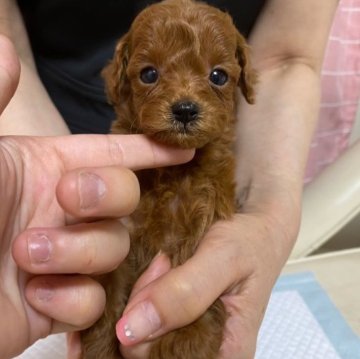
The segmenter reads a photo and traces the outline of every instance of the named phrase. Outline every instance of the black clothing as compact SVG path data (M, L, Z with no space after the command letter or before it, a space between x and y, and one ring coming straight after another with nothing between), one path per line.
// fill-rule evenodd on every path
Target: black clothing
M145 6L157 2L152 0L134 0L130 1L112 0L17 0L23 14L40 76L51 97L73 133L108 133L111 121L115 118L112 108L108 105L104 92L103 82L100 76L100 71L112 56L116 41L127 31L133 19ZM249 33L266 0L235 0L231 1L221 0L207 0L206 2L229 12L232 16L238 28L246 37Z

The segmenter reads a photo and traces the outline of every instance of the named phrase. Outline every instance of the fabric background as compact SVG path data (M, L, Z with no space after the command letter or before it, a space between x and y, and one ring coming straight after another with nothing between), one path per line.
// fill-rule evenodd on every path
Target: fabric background
M360 0L341 0L335 17L327 47L322 73L322 92L321 105L318 126L311 145L310 154L305 179L305 183L309 182L328 165L335 161L348 146L351 132L355 118L360 96Z

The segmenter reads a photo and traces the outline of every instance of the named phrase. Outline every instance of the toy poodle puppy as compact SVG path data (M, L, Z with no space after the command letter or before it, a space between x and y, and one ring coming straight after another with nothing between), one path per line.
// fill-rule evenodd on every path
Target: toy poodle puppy
M254 103L254 72L249 65L248 48L244 39L238 32L229 15L204 3L190 0L166 0L148 7L137 16L130 29L118 42L113 59L104 71L108 96L115 109L117 118L113 126L113 133L144 134L162 143L183 148L196 148L195 158L187 164L164 168L139 171L138 176L142 192L140 204L130 219L131 247L130 254L117 270L99 278L107 292L107 304L102 318L89 329L81 333L84 359L106 359L122 358L115 332L115 326L125 307L133 285L159 251L168 254L173 267L181 265L194 254L199 243L214 222L231 218L236 209L233 147L237 106L238 88L249 103ZM169 333L155 340L151 346L150 359L215 359L218 355L223 338L224 325L227 317L222 301L218 299L198 320L187 326ZM133 335L131 328L127 328L125 335Z

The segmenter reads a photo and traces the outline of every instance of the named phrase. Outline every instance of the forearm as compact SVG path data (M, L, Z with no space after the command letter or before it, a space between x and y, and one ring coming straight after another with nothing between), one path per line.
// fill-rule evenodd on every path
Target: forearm
M27 35L20 12L15 1L11 0L0 0L0 33L10 38L15 47L21 63L21 72L19 85L15 94L10 103L0 117L0 135L8 135L12 134L21 135L57 135L68 134L69 132L61 116L52 102L38 75Z
M285 0L269 0L268 5L250 39L253 52L254 67L260 72L255 106L251 106L242 101L239 108L238 147L238 193L243 212L265 213L282 232L278 237L279 252L284 262L297 236L300 217L303 176L313 131L317 120L320 95L320 73L326 41L337 2L336 0L292 2Z
M269 214L286 232L285 236L290 242L282 243L284 255L288 254L296 237L299 223L304 170L307 159L309 146L318 112L319 96L319 75L306 65L298 64L288 64L290 65L263 72L260 76L256 105L252 106L241 103L240 108L239 119L238 170L237 174L239 197L242 203L242 212L261 212Z

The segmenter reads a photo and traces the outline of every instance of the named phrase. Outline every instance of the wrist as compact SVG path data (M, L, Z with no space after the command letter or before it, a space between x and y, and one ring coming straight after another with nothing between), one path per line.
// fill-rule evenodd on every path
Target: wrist
M254 183L239 190L238 205L238 216L247 215L255 216L261 219L265 226L267 241L273 248L278 262L284 265L288 258L296 240L298 235L301 217L302 201L302 185L293 183L285 185L283 182L281 186L275 184L257 185Z

